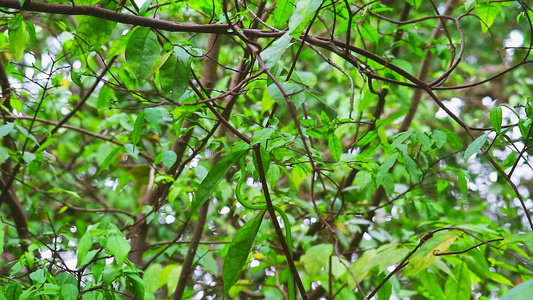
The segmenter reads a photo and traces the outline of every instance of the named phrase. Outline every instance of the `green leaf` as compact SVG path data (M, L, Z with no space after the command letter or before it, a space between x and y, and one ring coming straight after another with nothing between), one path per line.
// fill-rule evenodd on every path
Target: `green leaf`
M274 18L274 26L279 29L283 29L287 21L290 17L294 9L292 4L291 1L287 0L280 0L276 2L276 6L273 12L272 16L276 16Z
M440 149L446 144L447 140L447 134L444 132L440 130L434 130L431 135L431 138L435 141L435 145L436 145L438 149Z
M14 123L6 123L6 124L0 127L0 138L2 138L7 135L11 133L14 129Z
M107 241L105 248L112 254L113 254L118 265L122 265L127 257L131 249L130 243L124 238L120 232L109 235Z
M378 45L380 35L376 28L372 25L365 23L361 28L360 30L363 40L368 41L375 45Z
M471 284L470 272L467 267L466 263L462 262L454 267L453 272L455 279L450 276L446 281L445 288L445 292L447 299L462 300L467 300L471 299Z
M458 183L463 197L466 197L467 193L468 190L467 185L466 177L462 169L457 171L458 179Z
M495 131L499 134L501 133L502 115L502 108L499 106L497 106L492 109L490 113L490 121L491 125Z
M276 65L276 63L280 60L282 55L285 51L288 48L293 44L289 42L291 42L292 38L289 32L287 32L278 39L267 48L261 52L261 56L267 68L271 68Z
M22 156L23 159L25 163L29 163L28 164L35 160L36 156L36 155L30 152L24 152Z
M411 178L412 182L418 182L422 174L422 173L419 168L417 163L406 153L404 153L403 156L407 170L408 174Z
M486 133L480 136L469 145L464 154L464 161L467 162L470 157L481 149L486 141L488 136L491 132L486 132Z
M353 183L360 187L358 188L361 190L365 190L371 183L372 185L372 175L370 172L364 171L358 171L356 175Z
M398 145L402 144L405 140L409 138L413 133L412 131L405 131L397 135L393 142L391 144L391 148L398 148Z
M106 43L109 39L113 31L116 26L116 22L105 20L101 18L90 16L77 16L78 24L76 28L76 33L83 41L83 43L99 47Z
M319 8L322 2L321 0L299 0L296 4L296 8L289 21L289 33L293 33L294 36L299 36L307 22L309 22L313 16L315 11Z
M97 174L98 175L108 168L115 159L119 152L120 154L121 150L121 147L118 147L111 151L106 157L100 166L100 168Z
M469 10L472 5L477 0L466 0L464 5L465 9L465 10Z
M23 20L22 14L18 14L11 18L8 23L9 48L14 57L14 60L19 61L23 58L25 49L27 42L27 35L25 22Z
M211 170L200 184L197 190L188 215L188 219L194 214L195 214L210 196L221 181L226 175L231 166L237 162L240 157L246 153L249 149L244 149L235 149L229 154L225 157L220 160Z
M416 11L419 8L422 2L422 0L406 0L407 4L408 2Z
M173 55L169 57L160 69L159 81L162 90L168 98L177 101L181 98L189 86L190 72L189 54L186 53L183 49L176 47Z
M144 299L145 293L145 284L143 280L137 275L133 273L125 273L125 274L128 279L130 286L131 290L133 294L139 296L140 299Z
M441 253L447 250L455 241L457 237L456 233L452 231L437 232L433 237L424 243L420 248L412 257L409 262L408 266L404 269L403 274L405 276L412 276L429 267L434 262L436 253Z
M14 126L18 129L18 131L21 133L26 137L34 142L35 142L35 144L39 145L38 141L37 140L33 134L31 133L25 128L21 126L17 125Z
M308 274L312 277L317 276L321 269L322 268L329 264L329 258L333 251L333 244L320 244L311 247L307 249L301 259Z
M82 87L81 73L79 72L73 71L72 70L71 75L72 82L76 84L77 86Z
M423 148L427 150L427 151L431 150L431 141L430 139L424 132L420 131L416 131L416 136L418 141L419 141Z
M155 129L158 135L161 135L161 123L163 116L163 112L158 108L147 108L144 110L145 118L146 120L151 127Z
M143 110L137 117L134 124L134 129L131 135L131 140L133 145L137 145L139 142L141 138L141 135L145 117L145 113Z
M524 282L516 286L510 290L503 296L499 299L502 300L512 300L525 299L529 299L533 293L533 279Z
M328 136L327 140L328 144L328 148L333 158L337 161L339 161L343 150L341 140L333 133L335 132L331 132Z
M97 107L98 111L100 111L109 107L111 102L114 95L113 91L108 85L104 85L100 90L99 95L98 93ZM81 83L77 85L81 86Z
M482 31L484 33L486 33L490 27L491 27L500 11L500 4L491 2L493 3L478 3L476 6L477 13L480 20Z
M382 183L384 178L388 173L390 169L396 162L397 158L399 154L398 153L394 153L394 154L386 158L379 168L376 179L376 182L378 186Z
M170 169L174 164L177 160L177 155L174 151L168 150L161 153L161 161L165 166L168 169Z
M504 170L512 166L516 163L518 157L517 156L515 152L511 152L506 158L502 166L502 167Z
M72 284L69 283L62 286L61 287L61 296L63 300L74 300L78 299L79 291L76 285Z
M158 289L165 284L165 282L161 282L161 275L162 277L163 268L161 264L157 263L152 263L145 271L143 277L143 279L146 284L146 290L145 292L149 294L154 294L156 291Z
M224 295L226 295L231 287L240 279L242 271L247 259L260 226L266 210L262 210L258 215L248 222L238 230L230 244L226 256L224 260L223 269Z
M150 71L154 63L159 57L160 49L159 44L155 35L148 27L137 27L129 38L125 53L125 58L127 63L138 78L144 78Z
M87 254L89 252L93 245L94 237L91 233L90 231L86 231L84 235L81 238L78 243L77 251L77 255L78 267L81 267L80 263L81 263L83 259Z
M153 2L155 0L148 0L146 1L145 1L139 10L139 15L144 16L146 13L148 9Z
M274 132L274 129L267 127L268 128L264 128L254 133L253 137L251 139L251 145L253 145L259 143L265 146L266 141L269 139Z

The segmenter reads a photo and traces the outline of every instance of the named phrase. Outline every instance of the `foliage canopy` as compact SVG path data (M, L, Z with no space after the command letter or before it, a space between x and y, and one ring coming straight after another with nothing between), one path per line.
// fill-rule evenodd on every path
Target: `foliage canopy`
M276 299L523 299L533 293L533 222L530 215L533 172L529 155L533 142L532 59L533 11L526 1L457 0L327 1L314 0L238 1L0 0L0 83L1 87L0 164L0 299L191 299L253 298Z

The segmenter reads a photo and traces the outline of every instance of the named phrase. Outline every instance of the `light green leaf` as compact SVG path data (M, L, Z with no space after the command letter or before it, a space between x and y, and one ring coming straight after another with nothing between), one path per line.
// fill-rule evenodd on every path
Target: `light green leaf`
M198 211L200 207L204 204L227 173L233 164L238 161L238 159L248 151L248 149L235 149L229 154L220 160L211 170L200 184L197 190L189 212L188 217L189 218Z
M493 272L488 272L488 277L492 280L498 283L504 284L512 287L514 284L507 278L499 273Z
M372 175L370 172L364 171L359 171L356 175L353 183L360 187L358 188L361 190L365 190L368 185L372 184Z
M492 109L490 113L490 121L491 125L493 128L498 134L501 133L502 115L502 108L499 106L497 106Z
M510 290L503 296L499 299L502 300L512 300L525 299L529 299L533 293L533 279L524 282L516 286Z
M422 2L422 0L406 0L406 2L408 2L416 11L419 8Z
M469 145L464 154L464 161L467 162L470 157L481 149L486 141L488 136L491 132L486 132L486 133L480 136Z
M131 140L133 145L135 145L140 142L142 130L144 122L143 122L145 118L145 113L143 110L137 117L134 124L134 129L131 136Z
M2 138L7 135L11 133L14 129L14 123L6 123L6 124L0 127L0 138Z
M100 168L97 174L98 175L108 168L115 159L119 152L120 153L121 151L121 147L117 147L108 154L100 166Z
M412 257L409 262L408 266L404 269L403 274L405 276L412 276L429 267L434 262L436 253L441 253L447 250L455 241L457 237L457 233L450 231L436 233L433 237L424 243L421 247Z
M360 30L363 40L368 41L375 45L378 45L380 35L376 28L372 25L365 23L361 28Z
M333 251L333 244L320 244L311 247L307 249L301 259L307 272L312 278L318 275L321 269L326 266L329 262L329 258Z
M85 233L81 238L78 243L77 251L77 255L78 267L81 267L80 263L81 263L84 257L87 256L88 252L89 252L93 245L94 237L89 230L85 232Z
M98 111L100 111L109 107L111 102L114 95L113 91L108 85L104 85L100 90L99 95L98 93L97 107ZM80 84L77 85L81 85L81 82Z
M328 148L333 158L337 161L339 161L343 150L341 140L333 133L335 132L331 132L328 136L327 140L328 142Z
M124 238L120 232L115 233L117 234L110 234L107 239L106 250L109 250L110 253L113 254L118 265L122 265L127 257L131 249L130 243Z
M280 60L282 55L285 51L288 48L293 44L289 42L291 42L292 38L289 32L287 32L274 42L267 48L261 52L261 56L267 68L271 68L276 65L276 63Z
M189 86L190 72L189 54L186 53L183 49L176 47L173 55L169 57L160 69L159 81L162 90L168 98L178 101L183 95Z
M154 63L159 57L160 49L159 44L155 35L148 27L137 27L129 38L125 53L125 58L127 63L138 78L144 78L150 71Z
M68 283L62 286L61 287L61 296L63 300L74 300L78 299L79 291L76 285Z
M226 295L231 287L238 281L241 276L242 270L245 264L260 226L266 210L262 210L259 214L238 230L230 244L226 256L224 260L223 269L224 295Z
M465 9L466 10L470 9L470 8L472 5L476 0L466 0L464 5Z
M25 162L29 164L30 163L34 160L35 160L36 156L36 155L30 152L24 152L22 156L22 157L24 161Z
M292 4L291 1L287 0L280 0L276 2L276 6L272 15L272 16L276 16L274 18L274 26L279 29L283 29L287 21L290 17L294 9Z
M145 281L146 285L146 293L152 294L158 289L162 286L163 286L165 282L161 282L161 278L163 269L162 265L158 263L153 263L146 269L143 276L143 280Z
M471 299L471 284L470 272L467 267L466 263L462 262L454 267L453 272L455 279L453 277L449 277L446 281L445 288L445 292L447 299L462 300L467 300Z
M155 129L158 134L161 135L161 123L163 115L163 112L158 108L146 108L144 111L146 120L151 127Z
M386 158L379 168L377 175L376 182L378 186L382 183L384 178L388 173L390 169L395 163L399 154L398 153L394 153L394 154Z
M483 34L484 33L486 33L490 27L491 27L500 11L500 4L492 2L493 3L478 3L476 6L477 13L480 19L481 26Z
M174 164L177 160L177 155L174 151L168 150L161 153L161 161L165 166L168 169L170 169Z
M307 22L313 17L315 11L321 6L322 0L299 0L296 4L296 8L289 21L289 31L288 33L292 32L294 36L299 36Z
M257 144L258 143L262 143L260 144L264 145L274 132L274 129L267 127L255 132L251 140L251 145Z
M90 16L77 16L78 24L76 28L76 33L83 41L85 43L99 47L108 41L113 31L116 26L116 22L105 20L101 18Z
M397 135L393 142L391 144L391 148L396 148L401 144L413 134L414 133L410 131L406 131Z

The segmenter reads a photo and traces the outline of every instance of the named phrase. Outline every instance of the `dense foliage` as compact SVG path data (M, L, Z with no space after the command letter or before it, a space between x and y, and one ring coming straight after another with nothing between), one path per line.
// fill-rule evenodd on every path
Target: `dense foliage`
M0 82L1 86L0 165L0 299L230 299L524 299L533 293L532 161L529 156L533 141L532 59L533 11L526 1L466 0L431 1L209 0L181 1L49 0L0 0Z

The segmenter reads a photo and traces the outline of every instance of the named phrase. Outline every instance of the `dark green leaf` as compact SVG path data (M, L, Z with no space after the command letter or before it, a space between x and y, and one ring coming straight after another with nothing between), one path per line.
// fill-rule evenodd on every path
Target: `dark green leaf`
M138 144L141 138L141 135L145 117L145 114L143 110L137 117L134 124L134 129L131 136L131 140L133 145L134 145Z
M163 113L160 109L156 108L147 108L144 110L145 118L150 126L155 129L158 134L161 135L161 123L163 115Z
M72 284L66 284L62 286L61 287L61 296L63 300L74 300L78 299L79 291L76 285Z
M152 66L159 56L160 48L155 34L148 27L137 27L129 38L125 53L125 57L126 61L134 73L139 78L144 78L151 70Z
M204 179L200 184L197 190L190 210L188 214L189 218L196 213L199 209L211 195L215 189L224 177L233 164L235 164L241 156L245 154L249 149L235 149L229 154L220 160L210 171Z
M90 231L86 231L85 233L79 241L78 244L77 255L78 263L78 267L82 267L79 265L83 259L87 254L92 247L93 245L94 237L91 233Z
M266 211L262 210L259 214L239 229L230 244L224 261L223 268L224 296L226 295L231 287L240 279L242 271L247 259L263 218Z
M170 56L162 66L160 69L160 73L159 80L162 90L168 98L178 101L183 95L187 89L189 84L190 70L189 55L182 49L177 47L174 52L174 55Z

